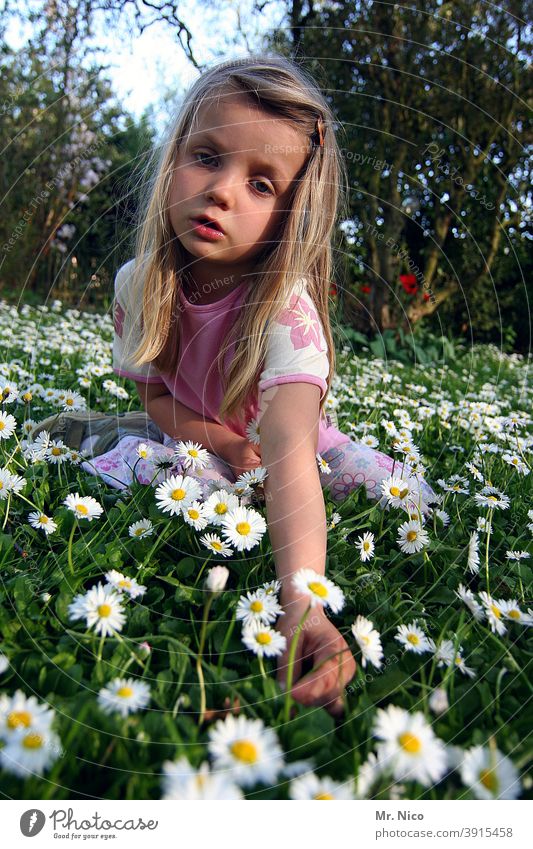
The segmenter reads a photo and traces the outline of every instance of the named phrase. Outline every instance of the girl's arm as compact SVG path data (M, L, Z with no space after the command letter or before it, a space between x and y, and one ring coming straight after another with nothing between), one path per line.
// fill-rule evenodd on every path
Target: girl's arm
M277 385L262 393L260 405L261 456L268 473L264 486L268 524L277 574L282 583L281 600L285 612L276 625L287 638L287 648L278 665L278 679L284 683L287 672L288 647L297 626L309 603L309 599L298 594L292 585L292 575L301 568L309 568L324 575L327 540L325 508L317 461L320 388L314 384L296 382ZM343 638L321 609L315 606L308 616L299 639L293 680L299 680L304 658L321 668L312 672L293 688L292 693L297 700L309 705L325 705L333 714L342 711L341 690L355 673L355 662Z

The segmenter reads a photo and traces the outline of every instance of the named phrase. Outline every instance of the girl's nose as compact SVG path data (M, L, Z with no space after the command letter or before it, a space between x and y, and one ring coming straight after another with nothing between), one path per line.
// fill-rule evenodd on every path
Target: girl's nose
M206 197L216 203L223 203L229 206L233 202L240 185L242 185L242 178L237 175L231 175L228 169L224 172L213 176L206 190Z

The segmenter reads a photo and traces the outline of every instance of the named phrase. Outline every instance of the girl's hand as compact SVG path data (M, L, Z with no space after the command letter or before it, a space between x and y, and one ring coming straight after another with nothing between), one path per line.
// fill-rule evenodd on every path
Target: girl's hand
M261 458L259 446L254 445L244 437L237 437L226 448L223 459L229 464L236 477L247 471L251 471L261 465Z
M337 629L326 616L322 608L316 606L311 608L300 632L295 657L291 695L297 701L308 706L324 706L334 717L342 714L344 707L342 691L355 674L356 663L346 642ZM284 604L285 614L277 620L276 627L287 639L286 651L278 658L278 683L282 686L286 685L289 648L299 622L309 603L299 600ZM302 677L302 666L304 662L312 666L312 670Z

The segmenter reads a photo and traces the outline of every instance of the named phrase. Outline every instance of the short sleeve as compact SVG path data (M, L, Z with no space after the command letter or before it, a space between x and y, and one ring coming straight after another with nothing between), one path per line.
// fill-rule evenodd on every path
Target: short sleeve
M134 259L120 267L116 275L114 285L113 317L114 327L113 352L113 371L120 376L144 383L153 383L164 382L158 369L152 363L145 363L141 365L134 365L132 356L141 341L141 309L139 304L132 306L132 284Z
M321 400L327 390L327 379L329 372L329 364L327 344L320 319L305 286L305 281L303 277L294 288L287 305L277 317L267 328L268 340L263 370L260 375L258 389L262 391L274 385L293 382L308 382L318 385L321 390Z

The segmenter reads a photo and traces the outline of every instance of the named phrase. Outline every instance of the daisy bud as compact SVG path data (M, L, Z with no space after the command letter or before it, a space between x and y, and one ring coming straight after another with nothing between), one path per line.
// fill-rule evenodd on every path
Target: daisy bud
M141 650L143 655L147 656L151 654L151 650L152 650L150 645L147 641L143 641L139 646L140 650Z
M444 713L449 707L447 694L445 689L441 688L436 688L429 697L428 703L431 710L438 715Z
M215 594L223 591L226 585L229 575L229 570L223 566L215 566L209 570L205 580L205 586L208 591Z

